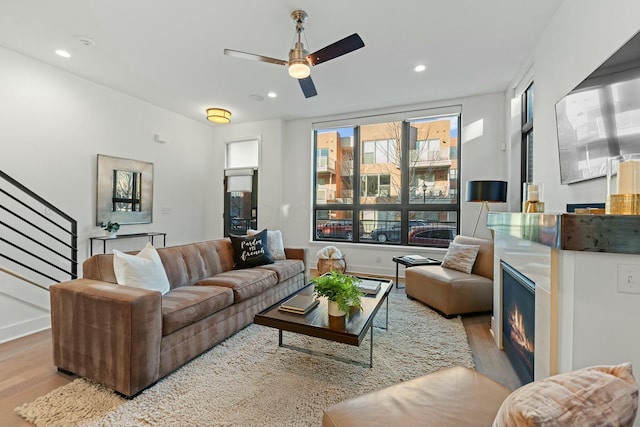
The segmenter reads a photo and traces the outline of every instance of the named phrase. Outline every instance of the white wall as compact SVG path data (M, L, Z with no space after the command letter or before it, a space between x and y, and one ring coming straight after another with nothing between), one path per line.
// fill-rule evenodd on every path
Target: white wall
M555 104L593 71L640 29L640 2L633 0L617 0L604 2L599 0L565 0L549 24L535 47L534 56L535 101L534 110L534 180L544 182L545 200L545 208L547 212L566 212L566 203L604 202L606 195L606 179L602 178L570 185L561 185L555 116Z
M209 172L222 170L222 159L213 156L213 127L181 116L0 47L0 166L2 170L69 214L78 221L80 263L88 256L88 237L102 233L95 223L96 176L97 153L146 161L154 163L154 198L153 223L123 226L120 233L159 231L168 233L167 243L172 245L222 236L222 223L219 216L212 219L222 195L221 181ZM48 294L0 272L0 342L48 326ZM138 249L145 243L122 240L117 247L123 249ZM168 143L162 144L155 142L153 136L157 133Z
M636 325L640 324L640 313L638 309L640 302L640 295L617 292L618 265L630 265L640 265L640 256L636 255L583 252L572 252L573 262L569 273L573 274L573 292L571 305L574 309L570 333L566 334L567 342L563 343L565 348L573 349L562 360L561 368L566 368L569 363L572 369L601 364L617 364L630 361L635 369L637 378L640 367L640 342L637 338ZM563 306L567 303L561 299L560 302Z

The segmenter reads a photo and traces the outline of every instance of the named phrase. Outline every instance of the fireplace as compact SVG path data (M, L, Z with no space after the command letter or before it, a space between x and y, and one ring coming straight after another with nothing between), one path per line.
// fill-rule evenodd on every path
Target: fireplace
M533 381L534 375L535 297L535 283L505 262L501 260L502 286L502 338L504 351L522 382L527 383Z

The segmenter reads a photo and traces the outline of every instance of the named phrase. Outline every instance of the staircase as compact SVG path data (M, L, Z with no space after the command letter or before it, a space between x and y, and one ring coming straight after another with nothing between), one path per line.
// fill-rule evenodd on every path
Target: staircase
M2 275L10 276L22 284L34 286L47 291L50 284L77 278L78 265L77 234L77 221L2 171L0 171L0 284L5 283ZM4 291L0 285L0 293Z

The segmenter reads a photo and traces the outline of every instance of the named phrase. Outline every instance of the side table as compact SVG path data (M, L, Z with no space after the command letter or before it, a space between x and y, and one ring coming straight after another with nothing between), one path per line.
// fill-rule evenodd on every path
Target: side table
M440 265L441 261L417 255L402 255L404 256L393 257L392 259L396 264L396 279L395 284L397 289L401 289L399 286L399 276L398 278L399 270L398 272L400 263L405 266L405 269L410 267L428 265Z

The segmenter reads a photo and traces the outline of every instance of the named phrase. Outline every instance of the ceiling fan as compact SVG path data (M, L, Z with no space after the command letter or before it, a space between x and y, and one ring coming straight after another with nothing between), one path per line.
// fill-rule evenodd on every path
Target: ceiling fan
M310 75L310 65L314 66L351 52L360 48L364 47L364 43L358 34L355 33L329 45L313 53L309 54L305 48L301 40L304 29L303 25L308 16L307 13L301 10L295 10L290 14L296 25L297 40L289 53L289 61L228 49L224 49L224 54L230 56L280 65L288 65L288 71L290 76L297 79L306 98L312 97L317 95L316 89Z

